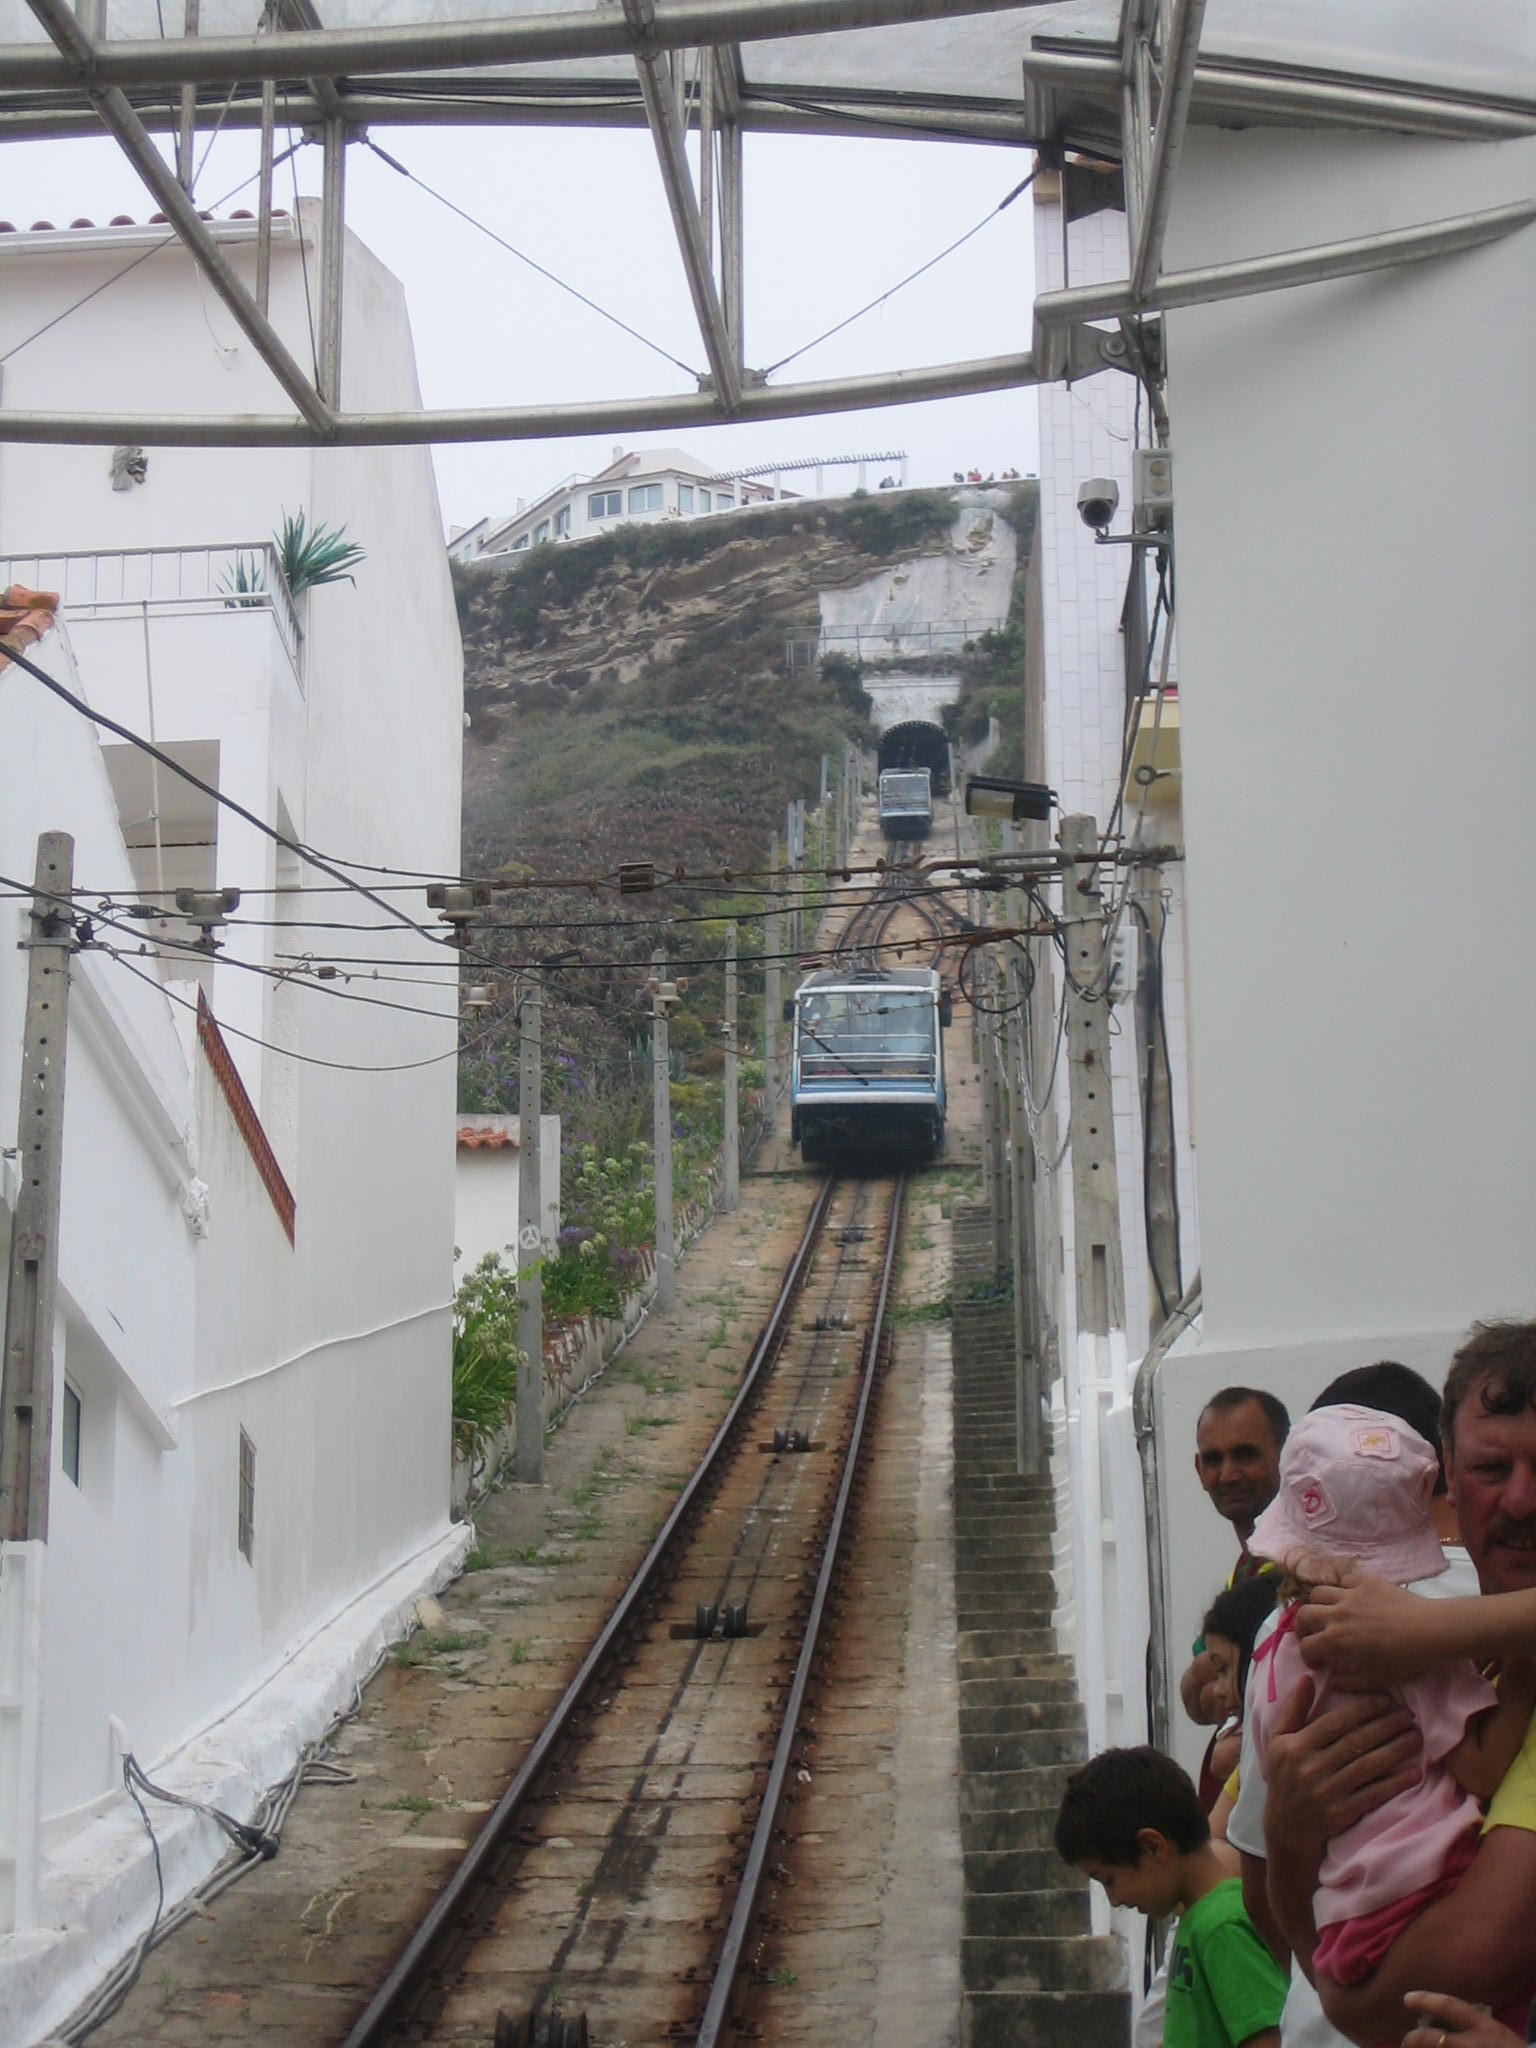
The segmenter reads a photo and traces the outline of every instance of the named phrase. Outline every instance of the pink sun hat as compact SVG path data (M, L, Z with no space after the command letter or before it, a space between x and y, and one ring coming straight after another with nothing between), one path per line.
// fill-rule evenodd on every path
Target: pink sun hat
M1360 1406L1339 1404L1311 1412L1293 1426L1282 1450L1278 1496L1256 1521L1248 1546L1253 1554L1289 1564L1305 1553L1352 1559L1362 1573L1401 1585L1443 1573L1447 1562L1432 1523L1430 1503L1440 1468L1433 1446L1393 1414Z

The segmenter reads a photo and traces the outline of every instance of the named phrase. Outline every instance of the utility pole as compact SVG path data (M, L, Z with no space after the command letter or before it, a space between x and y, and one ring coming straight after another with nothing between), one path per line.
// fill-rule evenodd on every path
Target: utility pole
M1036 1472L1039 1462L1039 1368L1035 1334L1033 1230L1034 1162L1024 1111L1024 1040L1021 979L1016 955L1010 952L1006 972L1007 1015L1006 1046L1011 1157L1010 1164L1014 1290L1014 1337L1016 1372L1016 1437L1017 1469L1022 1475Z
M47 832L39 836L30 922L28 979L17 1134L20 1187L12 1221L0 1404L0 1539L7 1543L46 1542L48 1532L54 1375L53 1340L57 1277L70 957L73 949L70 918L74 841L66 832Z
M42 1654L43 1587L51 1478L55 1318L70 964L73 839L63 832L47 832L38 841L29 933L28 979L17 1127L19 1191L12 1223L0 1380L0 1931L25 1930L35 1925L41 1861L41 1715L38 1677Z
M765 945L764 1048L765 1075L770 1123L775 1115L778 1100L777 1061L778 1026L780 1007L780 917L778 892L778 844L775 836L770 853L770 886L765 905L764 941Z
M1066 992L1065 1052L1067 1061L1075 1239L1076 1321L1078 1331L1102 1335L1125 1327L1125 1303L1109 1049L1108 1008L1103 970L1104 932L1096 868L1088 864L1099 849L1095 819L1081 814L1063 818L1059 834L1063 852L1078 862L1065 868L1062 887L1065 954L1071 977Z
M526 1361L518 1382L516 1409L515 1472L519 1483L539 1484L542 1480L543 1417L543 1335L541 1263L544 1252L541 1177L541 990L536 979L524 982L520 1006L518 1268L517 1341Z
M656 1280L655 1307L664 1314L673 1310L676 1300L676 1264L672 1194L672 1151L668 1030L667 1013L669 1002L676 1000L676 989L664 979L665 955L659 950L652 953L653 1030L653 1112Z
M722 1200L725 1211L734 1211L739 1207L740 1193L739 1103L738 1096L738 976L737 953L738 936L736 922L727 924L725 945L724 1094L724 1180Z

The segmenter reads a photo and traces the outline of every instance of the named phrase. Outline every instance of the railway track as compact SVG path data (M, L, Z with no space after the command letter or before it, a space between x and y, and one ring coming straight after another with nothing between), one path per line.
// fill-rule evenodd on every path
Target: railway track
M849 963L880 964L880 949L888 943L892 927L905 912L916 918L934 945L926 964L937 970L952 939L966 928L966 920L945 897L933 894L918 858L902 859L901 852L910 842L886 841L885 850L886 867L878 890L868 901L851 911L835 943L834 956ZM904 936L902 944L909 947L922 942Z
M824 1182L729 1412L592 1648L459 1867L346 2038L344 2048L433 2040L523 2048L692 2041L706 2048L730 2037L733 1994L747 1954L758 1885L771 1862L775 1817L796 1763L797 1724L832 1586L864 1429L887 1343L885 1315L904 1193L901 1180Z

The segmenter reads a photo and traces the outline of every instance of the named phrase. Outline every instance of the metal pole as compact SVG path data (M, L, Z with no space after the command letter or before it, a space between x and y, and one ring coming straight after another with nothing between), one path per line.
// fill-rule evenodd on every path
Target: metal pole
M700 51L699 138L700 142L699 208L705 257L713 275L714 245L714 205L715 61L713 50Z
M195 167L195 128L197 101L197 86L195 82L183 83L180 96L180 117L177 154L177 178L187 195L192 196ZM200 0L185 0L184 19L184 35L189 40L197 36L200 12Z
M57 1276L70 959L73 947L70 919L74 843L70 834L54 831L39 836L28 940L28 975L17 1130L19 1190L12 1222L0 1387L0 1539L13 1543L47 1541L54 1382L53 1337Z
M515 1470L518 1482L540 1484L543 1470L543 1331L541 1263L544 1252L541 1176L541 991L536 980L524 985L520 1010L518 1264L517 1339L526 1359L517 1386Z
M1068 867L1062 882L1065 953L1073 979L1066 992L1065 1055L1067 1062L1075 1240L1076 1326L1079 1332L1102 1334L1125 1328L1125 1302L1112 1099L1107 1002L1079 993L1101 982L1104 932L1096 869ZM1082 860L1098 851L1098 832L1093 817L1079 814L1063 819L1059 833L1063 851Z
M776 836L770 851L770 888L765 900L764 940L765 948L765 976L764 1061L770 1119L776 1113L778 1094L777 1058L780 1003L780 906L778 890L779 854Z
M733 920L727 927L725 945L725 1024L724 1109L724 1180L722 1202L725 1210L734 1212L739 1206L740 1192L738 1068L738 1001L737 926Z
M345 225L345 124L338 115L324 123L323 142L320 368L321 396L334 407L340 404Z
M652 953L652 967L657 986L653 1001L653 1129L655 1210L656 1308L663 1313L670 1312L676 1304L676 1261L672 1189L672 1142L670 1110L669 1040L666 1002L661 990L665 975L665 954L659 950Z
M721 180L724 313L736 370L740 372L744 362L744 220L742 128L739 119L731 119L722 130L722 176Z
M258 229L256 283L256 303L262 318L269 314L276 85L275 81L263 81L261 101L260 160L258 187ZM273 16L269 6L265 19L269 26Z
M1039 1367L1035 1344L1033 1245L1033 1159L1022 1097L1024 1049L1021 980L1016 956L1010 952L1006 973L1008 1011L1006 1041L1011 1161L1012 1252L1014 1281L1014 1335L1017 1401L1016 1436L1017 1470L1024 1475L1038 1470L1040 1451Z

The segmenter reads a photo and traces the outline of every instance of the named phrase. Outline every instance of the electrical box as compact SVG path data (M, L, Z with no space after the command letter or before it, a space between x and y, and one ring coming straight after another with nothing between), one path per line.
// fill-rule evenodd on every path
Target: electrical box
M1127 915L1122 917L1111 944L1110 953L1107 997L1111 1007L1127 1000L1135 993L1138 975L1138 927L1132 918Z
M1173 515L1173 453L1167 448L1138 448L1133 451L1133 529L1139 533L1164 531L1171 528Z

